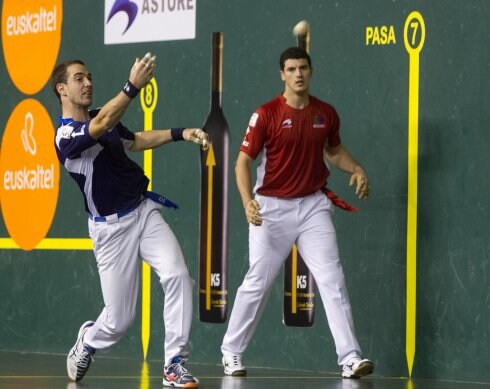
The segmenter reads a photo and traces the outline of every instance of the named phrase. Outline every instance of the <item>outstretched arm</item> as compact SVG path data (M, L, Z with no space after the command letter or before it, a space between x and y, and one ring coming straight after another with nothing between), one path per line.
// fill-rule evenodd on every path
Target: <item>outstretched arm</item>
M358 195L360 199L366 199L369 195L370 186L365 172L363 168L342 145L334 147L325 147L325 155L328 161L337 168L351 174L351 177L349 182L349 186L356 184L356 195Z
M144 131L135 133L135 140L132 146L129 150L132 151L141 151L158 147L165 144L180 139L173 139L172 134L172 130L168 129L163 130L158 130ZM208 134L197 128L187 128L183 129L177 129L177 135L182 131L182 139L188 141L201 145L203 150L207 149L209 142Z

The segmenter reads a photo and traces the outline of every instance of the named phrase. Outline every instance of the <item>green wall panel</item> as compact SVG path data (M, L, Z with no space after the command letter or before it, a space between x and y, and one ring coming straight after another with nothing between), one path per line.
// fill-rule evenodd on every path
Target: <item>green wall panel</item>
M399 377L408 375L405 351L407 178L409 57L403 42L403 26L410 12L418 10L425 20L426 36L420 59L419 121L416 349L413 376L490 382L488 354L490 319L489 259L490 245L489 184L490 62L490 3L484 0L387 1L278 1L196 0L196 39L104 46L104 2L91 0L89 7L85 2L65 1L60 59L83 58L94 75L96 106L114 96L126 79L133 58L149 51L157 53L158 104L152 119L156 128L202 126L209 110L210 86L211 36L214 31L224 32L224 69L223 108L230 127L229 307L248 267L247 226L234 182L233 163L250 116L256 107L280 93L282 86L278 73L278 57L283 48L296 44L290 30L301 19L307 19L312 27L311 48L314 71L312 94L334 104L340 114L342 139L347 148L366 166L372 185L372 198L359 203L348 186L348 176L335 170L328 186L362 209L356 214L337 211L336 222L341 255L348 285L358 337L366 356L376 361L376 374ZM99 314L102 302L95 261L90 251L54 250L23 250L0 249L0 349L66 353L81 322ZM334 344L318 297L315 327L309 329L287 328L281 324L282 280L279 276L255 337L244 357L246 365L337 372ZM193 278L198 279L199 195L199 153L187 144L174 144L153 152L153 189L179 202L179 211L163 211L181 243ZM80 195L70 177L62 169L58 205L48 238L86 238L88 229ZM195 307L191 341L193 362L221 363L220 344L227 326L199 323ZM161 314L164 299L157 280L153 276L150 358L162 358L163 321ZM0 60L0 134L4 130L11 111L25 96L15 88L8 76L5 62ZM110 355L141 358L140 323L138 319ZM45 106L54 122L60 108L47 84L35 97ZM124 123L133 130L143 129L143 111L136 100L125 115ZM366 30L384 27L393 32L394 42L366 41ZM9 237L1 218L0 237ZM142 164L142 154L133 157Z

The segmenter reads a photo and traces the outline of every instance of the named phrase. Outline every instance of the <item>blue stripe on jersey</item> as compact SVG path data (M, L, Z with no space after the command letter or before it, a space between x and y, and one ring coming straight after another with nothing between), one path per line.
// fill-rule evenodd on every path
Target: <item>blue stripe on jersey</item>
M134 143L135 135L120 123L96 140L90 137L88 130L91 121L80 122L65 118L60 118L55 138L55 145L58 158L76 182L84 196L85 208L87 212L94 216L107 216L130 208L139 202L147 189L149 181L140 166L127 156L125 149L130 147ZM96 116L99 110L90 111L91 117Z

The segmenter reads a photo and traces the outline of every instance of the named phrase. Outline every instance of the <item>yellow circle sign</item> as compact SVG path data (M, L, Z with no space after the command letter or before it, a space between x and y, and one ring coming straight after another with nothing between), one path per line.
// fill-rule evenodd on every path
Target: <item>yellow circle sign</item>
M158 98L158 89L156 81L154 76L147 85L141 90L140 95L140 102L144 112L153 112L156 106Z
M10 236L22 250L32 250L45 237L51 225L55 212L58 198L60 169L54 146L54 129L47 111L36 99L25 99L14 110L8 120L2 139L0 161L0 194L3 217L7 229Z
M404 41L406 49L409 54L418 54L422 50L425 40L425 33L426 35L424 19L421 14L416 11L412 11L408 16L405 23L404 28Z
M61 31L63 11L63 0L41 0L33 1L3 0L2 11L2 38L3 52L8 73L16 87L25 94L34 94L40 91L47 82L57 59L61 40Z

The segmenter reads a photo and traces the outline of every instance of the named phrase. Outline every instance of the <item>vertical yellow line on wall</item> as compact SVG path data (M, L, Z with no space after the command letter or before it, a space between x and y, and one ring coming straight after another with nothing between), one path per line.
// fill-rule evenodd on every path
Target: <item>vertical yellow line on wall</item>
M140 378L140 389L149 389L150 387L150 376L148 364L146 360L145 359L142 363Z
M207 198L207 231L206 254L206 279L205 286L206 286L205 295L206 299L205 304L205 310L211 310L211 290L212 252L213 232L212 228L213 222L213 189L214 185L213 180L213 171L216 165L216 161L215 157L213 144L211 142L206 159L206 165L208 169Z
M297 312L297 283L296 285L297 279L298 253L296 244L294 244L292 249L291 256L292 261L291 272L291 313L296 314Z
M404 28L404 38L405 46L409 54L409 96L408 119L408 183L407 208L406 264L407 268L406 301L406 355L409 377L411 377L414 363L416 340L416 300L417 240L417 214L418 192L418 148L419 96L419 55L425 39L425 25L421 14L415 11L407 17Z
M141 336L143 355L144 360L146 360L149 345L150 335L151 301L151 269L149 265L142 261L142 295L141 302L142 306L141 329ZM157 84L154 77L147 86L140 91L140 101L144 114L144 130L149 132L153 127L153 112L157 103L158 93ZM151 190L152 186L152 150L144 150L144 159L143 163L145 175L150 179L148 190Z

